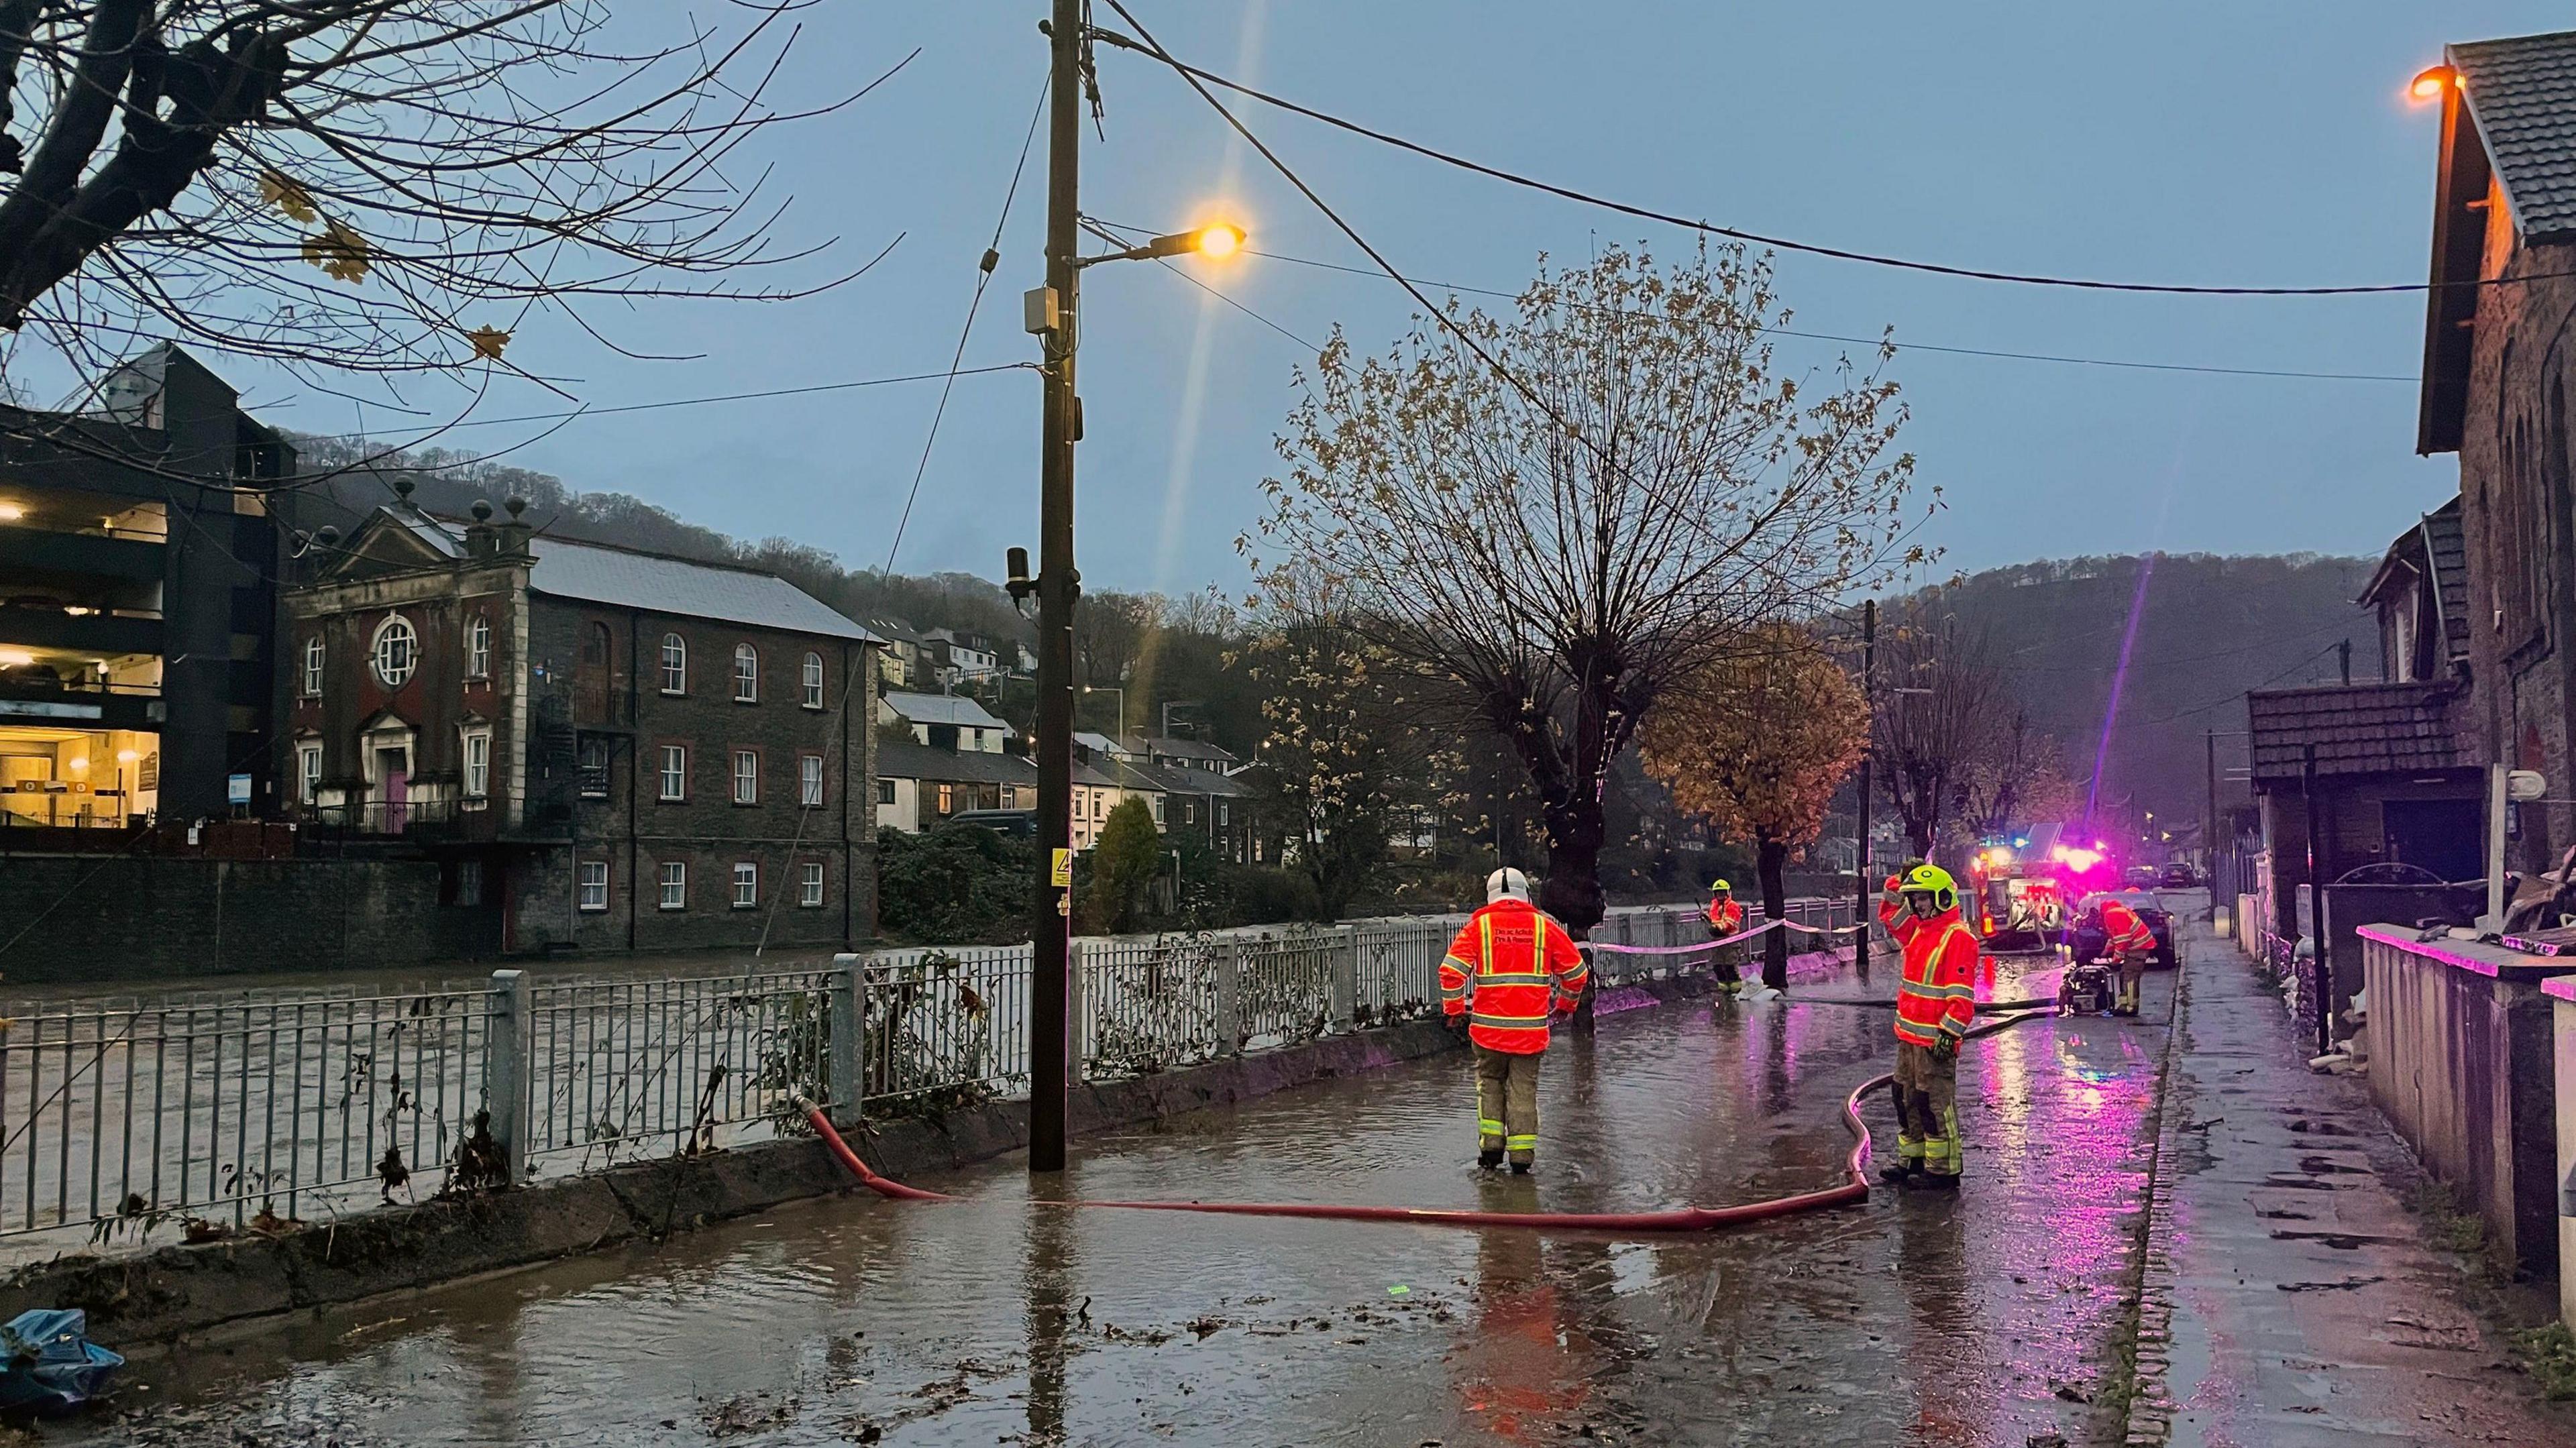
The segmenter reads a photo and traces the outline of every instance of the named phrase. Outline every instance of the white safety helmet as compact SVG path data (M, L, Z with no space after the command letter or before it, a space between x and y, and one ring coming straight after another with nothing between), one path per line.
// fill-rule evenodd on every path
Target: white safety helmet
M1530 881L1522 871L1507 867L1491 873L1486 883L1489 903L1509 898L1527 901L1530 897Z

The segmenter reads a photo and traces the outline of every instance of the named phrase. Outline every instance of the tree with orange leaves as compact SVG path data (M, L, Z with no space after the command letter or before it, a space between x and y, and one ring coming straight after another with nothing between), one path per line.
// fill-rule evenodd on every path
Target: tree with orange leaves
M1641 756L1648 771L1670 789L1678 806L1732 837L1753 840L1765 914L1774 920L1785 916L1784 864L1816 839L1834 793L1857 765L1868 737L1867 705L1859 689L1808 629L1783 623L1754 630L1734 650L1667 701L1640 731ZM1785 986L1788 949L1784 932L1775 929L1765 936L1763 982L1776 989Z

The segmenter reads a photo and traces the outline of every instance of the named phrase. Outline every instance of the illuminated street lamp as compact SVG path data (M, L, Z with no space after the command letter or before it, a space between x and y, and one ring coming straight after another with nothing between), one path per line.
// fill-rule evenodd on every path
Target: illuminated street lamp
M2457 82L2457 71L2449 65L2437 65L2418 73L2408 86L2407 93L2411 101L2418 104L2438 102Z

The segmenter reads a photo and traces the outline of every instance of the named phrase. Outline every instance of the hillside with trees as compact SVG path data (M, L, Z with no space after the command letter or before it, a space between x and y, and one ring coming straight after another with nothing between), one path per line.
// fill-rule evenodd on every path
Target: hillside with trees
M2264 556L2159 555L2042 561L1982 572L1910 599L1955 622L1954 637L1982 651L2010 705L2025 711L2032 727L2054 742L2078 809L2091 800L2099 818L2197 820L2205 811L2206 731L2219 731L2221 764L2242 760L2243 694L2250 689L2336 681L2340 676L2338 645L2349 644L2353 678L2375 679L2379 667L2376 619L2353 601L2375 569L2376 559L2308 555Z

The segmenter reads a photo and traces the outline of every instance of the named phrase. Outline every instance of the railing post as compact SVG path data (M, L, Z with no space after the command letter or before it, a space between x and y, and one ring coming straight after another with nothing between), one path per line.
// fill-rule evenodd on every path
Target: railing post
M1242 938L1239 932L1228 932L1222 939L1214 959L1216 973L1215 1012L1220 1056L1233 1056L1239 1054L1242 1037L1241 952Z
M855 1126L861 1114L862 1081L863 997L861 956L842 952L833 956L835 971L828 986L828 1042L827 1116L838 1126Z
M486 1070L488 1124L507 1183L523 1179L529 1123L525 1119L529 1097L532 1012L530 984L521 970L504 969L493 972Z
M1352 1026L1356 1010L1359 953L1359 931L1357 925L1343 925L1336 928L1340 939L1331 957L1330 1002L1330 1031L1348 1031Z
M1089 1023L1089 998L1085 986L1086 940L1077 937L1069 940L1067 947L1067 1046L1071 1080L1078 1081L1087 1080Z

